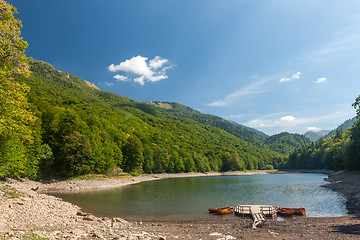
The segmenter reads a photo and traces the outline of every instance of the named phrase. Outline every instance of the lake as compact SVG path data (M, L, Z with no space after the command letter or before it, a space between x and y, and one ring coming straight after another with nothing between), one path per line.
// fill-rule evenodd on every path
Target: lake
M323 179L328 176L324 174L300 173L293 174L277 174L234 176L220 176L185 178L177 178L158 180L140 183L113 190L105 191L70 194L52 194L79 206L86 212L90 212L96 216L119 217L130 220L220 220L219 216L208 214L208 208L224 207L229 206L254 204L273 205L280 207L306 207L307 217L345 216L347 212L345 205L346 199L342 194L320 186L326 183ZM230 220L237 218L231 215Z

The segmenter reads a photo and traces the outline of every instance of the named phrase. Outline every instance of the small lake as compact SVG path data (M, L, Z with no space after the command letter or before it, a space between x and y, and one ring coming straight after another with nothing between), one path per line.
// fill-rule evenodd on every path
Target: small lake
M308 217L340 216L348 214L345 205L346 200L344 196L320 185L327 183L323 179L328 176L323 174L295 173L293 174L279 174L232 176L219 176L188 178L177 178L151 181L139 183L114 190L88 193L64 194L52 194L79 206L86 212L90 212L97 216L120 217L129 220L221 220L220 216L208 214L208 208L224 207L229 206L255 204L264 205L274 205L280 207L305 207ZM235 216L230 216L228 220L235 219Z

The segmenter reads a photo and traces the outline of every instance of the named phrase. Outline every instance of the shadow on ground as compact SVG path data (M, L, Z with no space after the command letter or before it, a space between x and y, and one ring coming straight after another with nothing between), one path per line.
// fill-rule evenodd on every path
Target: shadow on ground
M360 224L352 224L348 225L334 226L333 225L334 231L335 232L339 232L345 234L350 234L359 235L360 237Z

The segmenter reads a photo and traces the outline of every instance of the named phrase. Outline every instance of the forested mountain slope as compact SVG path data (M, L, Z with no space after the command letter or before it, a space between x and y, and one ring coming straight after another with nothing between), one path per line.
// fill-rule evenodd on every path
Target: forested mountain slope
M325 138L325 139L336 135L338 131L344 131L349 128L352 127L358 118L357 116L356 116L352 118L347 120L336 128L337 129L332 130L328 133L326 135L325 134L323 138Z
M271 148L272 149L282 154L286 155L288 154L295 149L299 148L307 144L311 143L311 140L302 135L298 134L292 134L285 132L281 132L283 133L273 135L265 140L265 144Z
M208 114L204 114L191 108L178 103L162 102L144 102L148 105L151 106L159 111L170 113L177 116L185 117L204 124L214 126L220 128L229 133L235 136L245 140L254 144L259 147L261 147L270 151L275 151L281 154L287 154L291 151L297 148L305 145L311 142L309 139L304 136L298 134L282 133L274 135L270 137L264 133L252 128L250 128L232 121L226 120L220 117Z
M30 63L31 76L27 78L18 76L17 81L27 84L31 90L27 96L38 119L36 132L38 133L36 150L26 153L36 155L39 162L31 162L38 171L37 177L57 174L71 176L92 172L97 173L120 167L125 171L152 172L216 171L255 169L263 169L270 166L277 166L281 155L274 151L265 150L214 126L203 124L188 118L175 116L152 107L112 93L98 90L89 86L84 80L57 70L47 63L33 60Z
M305 133L304 132L304 136L308 138L314 142L315 142L321 138L325 138L323 137L325 136L331 131L327 130L324 130L320 131L309 131Z
M316 143L312 143L295 150L287 157L284 160L281 164L281 168L296 169L331 169L338 170L342 169L355 170L360 170L360 121L356 120L352 127L348 128L344 131L338 130L334 136L320 139ZM360 95L353 105L357 111L357 120L360 114Z

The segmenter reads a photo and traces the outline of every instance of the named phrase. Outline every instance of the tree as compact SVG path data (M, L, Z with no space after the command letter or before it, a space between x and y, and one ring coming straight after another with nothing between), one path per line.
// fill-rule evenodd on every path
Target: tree
M355 100L355 101L352 105L356 110L358 118L360 117L360 94Z
M62 145L63 163L62 169L65 175L74 176L88 173L91 169L93 164L92 163L92 150L89 138L87 136L75 131L68 136L66 136L64 140L64 144Z
M132 136L129 136L126 143L123 147L123 161L124 167L123 167L126 172L130 172L132 171L141 169L143 164L144 159L143 156L143 147L141 141L134 135L130 135Z
M0 162L5 168L0 169L0 175L12 177L26 176L26 170L29 159L27 146L34 142L33 132L35 128L33 124L37 119L31 110L32 105L28 101L26 95L29 91L29 87L23 84L14 81L14 77L21 75L26 77L30 74L26 56L25 51L27 44L22 38L20 29L22 26L21 21L13 17L17 12L16 8L4 1L0 0L0 110ZM30 165L34 170L36 167L36 162L32 162ZM10 174L18 170L19 174ZM33 176L37 175L32 173Z
M14 14L18 13L16 8L10 4L3 0L0 0L0 66L0 76L11 77L17 74L24 75L28 76L30 72L27 62L28 61L25 55L25 50L29 44L22 39L20 30L22 27L21 21L15 18Z
M155 164L153 158L153 153L152 149L148 146L145 146L143 154L144 158L143 171L146 173L152 173L154 169Z

